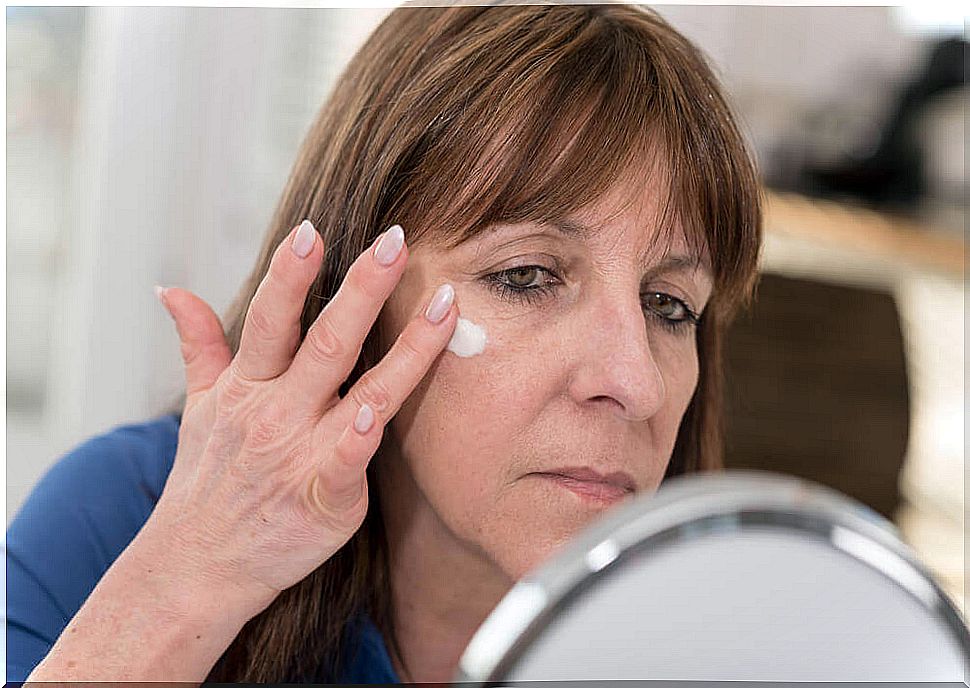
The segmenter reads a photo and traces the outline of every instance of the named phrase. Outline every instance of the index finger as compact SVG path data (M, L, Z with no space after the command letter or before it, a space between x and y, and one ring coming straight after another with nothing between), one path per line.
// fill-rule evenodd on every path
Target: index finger
M310 287L319 270L323 255L322 240L310 220L305 220L293 229L274 251L270 264L249 305L244 322L238 351L232 363L236 371L247 380L267 380L281 375L288 367L299 343L300 327L300 315Z

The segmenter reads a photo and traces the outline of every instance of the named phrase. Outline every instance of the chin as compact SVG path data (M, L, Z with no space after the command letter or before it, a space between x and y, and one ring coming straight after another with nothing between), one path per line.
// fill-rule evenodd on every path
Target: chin
M611 502L601 502L585 498L559 486L554 482L535 479L520 482L517 489L486 512L464 513L460 521L466 527L457 529L469 541L476 543L476 548L510 579L519 580L557 555L562 548L607 513L629 500L633 495Z
M524 539L511 543L507 543L491 556L512 581L521 579L553 558L576 536L581 533L592 520L585 521L561 524L557 527L544 529L540 531L522 529Z

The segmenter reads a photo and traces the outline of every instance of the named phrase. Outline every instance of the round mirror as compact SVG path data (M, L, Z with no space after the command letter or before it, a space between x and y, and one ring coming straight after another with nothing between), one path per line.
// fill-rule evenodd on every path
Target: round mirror
M961 615L884 518L839 492L795 478L754 471L727 471L679 477L668 481L655 493L635 497L611 510L510 590L473 637L460 661L456 682L497 685L514 681L559 680L946 681L964 681L970 659L970 636Z

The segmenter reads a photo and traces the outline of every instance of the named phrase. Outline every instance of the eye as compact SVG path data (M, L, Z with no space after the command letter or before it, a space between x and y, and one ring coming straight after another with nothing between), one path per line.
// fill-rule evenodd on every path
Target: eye
M662 325L673 332L684 333L699 323L699 317L683 300L662 292L652 292L644 295L643 303Z
M487 275L483 278L490 289L497 293L503 299L513 303L526 302L533 304L550 294L554 289L558 279L551 270L537 265L524 266L511 268ZM554 283L545 282L535 283L542 277L543 273L554 277Z
M560 281L552 271L539 265L529 265L507 269L482 277L488 287L505 300L514 303L526 302L533 304L550 295ZM683 300L663 292L651 292L643 295L642 303L651 315L668 331L684 334L697 325L700 318ZM552 280L542 281L543 274L551 276Z

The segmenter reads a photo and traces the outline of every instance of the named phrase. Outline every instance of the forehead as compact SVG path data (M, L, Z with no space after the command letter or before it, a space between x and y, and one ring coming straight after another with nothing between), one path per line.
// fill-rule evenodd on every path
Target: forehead
M459 254L485 259L503 247L524 242L537 235L575 243L604 256L625 256L641 265L645 275L664 268L689 269L713 281L713 263L707 247L707 238L702 231L686 233L675 211L678 206L670 197L666 160L663 155L643 156L616 177L613 183L589 202L564 205L545 203L541 197L523 206L515 206L520 217L506 220L497 215L476 222L466 231L451 234L458 241L448 241L439 247L445 251L457 249ZM434 241L426 248L435 253ZM524 209L532 206L531 218Z
M560 218L580 231L573 233L573 237L593 241L598 233L605 239L611 236L622 236L637 247L645 259L657 259L668 251L691 255L701 263L710 266L706 237L701 232L693 232L689 237L677 210L686 200L673 197L669 166L663 147L656 144L649 156L639 159L623 172L605 192L591 202Z
M583 207L542 224L546 232L591 246L598 245L611 249L624 248L635 251L645 265L671 261L676 267L695 267L711 275L712 262L705 237L698 235L688 236L679 218L674 213L667 213L667 191L662 166L657 166L649 176L638 178L628 175L597 200Z

